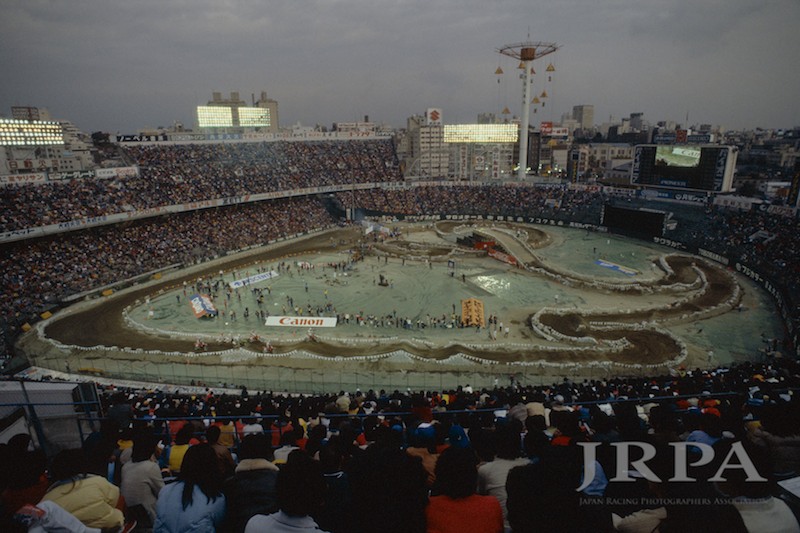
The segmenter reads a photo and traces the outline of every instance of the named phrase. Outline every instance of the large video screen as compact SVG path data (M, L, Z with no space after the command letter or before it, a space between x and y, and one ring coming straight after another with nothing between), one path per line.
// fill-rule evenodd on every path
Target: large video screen
M701 155L701 148L698 146L656 146L656 166L685 167L695 167L699 166Z
M631 183L635 185L652 186L676 189L687 189L724 192L729 188L732 181L732 169L735 164L735 158L729 163L729 155L733 153L729 146L668 145L637 145L634 150L634 158L631 175Z

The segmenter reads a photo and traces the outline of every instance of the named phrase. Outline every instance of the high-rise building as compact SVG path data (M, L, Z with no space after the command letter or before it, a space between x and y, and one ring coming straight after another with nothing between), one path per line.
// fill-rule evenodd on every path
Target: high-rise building
M594 125L594 106L585 104L586 105L579 105L573 106L572 118L577 121L581 129L591 129Z
M446 177L448 173L449 159L449 147L444 141L444 128L441 109L431 108L423 115L416 115L408 118L405 138L402 142L405 159L405 174L409 176L430 178L435 177Z
M409 178L448 178L458 180L500 180L512 177L519 131L518 124L492 122L493 115L486 114L479 116L479 122L474 124L443 124L441 108L431 108L423 115L417 115L407 118L407 130L398 140L398 154L403 161L404 175Z
M645 130L645 123L643 117L644 113L640 112L630 113L629 123L630 127L633 131L639 132Z

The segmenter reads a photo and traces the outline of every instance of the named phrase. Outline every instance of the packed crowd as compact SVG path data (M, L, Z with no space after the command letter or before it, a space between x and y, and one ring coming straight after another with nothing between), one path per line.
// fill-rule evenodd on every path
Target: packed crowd
M0 328L5 339L11 342L19 325L34 318L37 313L56 303L58 298L171 264L198 260L227 250L261 242L273 236L293 233L332 222L315 200L306 199L275 202L169 216L133 224L74 233L51 239L28 241L3 246L1 306L6 327ZM351 206L355 194L356 206L369 212L401 215L450 214L489 214L542 217L557 220L599 224L603 202L631 202L631 199L606 197L600 192L574 191L563 188L485 186L481 187L422 187L406 190L372 190L343 193L338 196L343 206ZM798 309L800 301L800 237L796 220L757 211L750 212L686 206L662 206L666 210L674 209L677 227L668 234L669 238L739 260L773 279L788 299L789 309ZM141 153L164 152L167 148L140 148ZM756 240L750 238L759 231L765 231L769 238ZM293 150L301 151L313 149L301 144ZM126 253L131 249L139 250L137 254Z
M3 246L0 261L0 302L1 316L12 329L31 319L32 315L55 305L66 296L97 288L177 263L191 264L223 254L228 251L265 243L270 240L328 226L335 221L317 200L310 196L196 211L172 216L98 228L40 240L18 242Z
M451 214L475 215L492 213L525 217L532 216L597 224L603 203L603 196L595 192L569 190L562 187L550 188L540 188L529 186L507 186L487 185L485 186L419 187L405 190L370 189L355 192L355 205L368 211L408 216L418 216L442 213ZM353 194L348 192L337 194L339 201L348 208L353 202Z
M796 219L773 215L761 211L741 212L736 211L730 212L716 209L709 212L703 224L688 225L684 230L690 242L696 242L700 246L737 259L748 265L756 265L762 273L776 279L782 279L791 283L792 293L797 294L800 287L800 237L798 233L798 223ZM759 232L763 232L764 237L758 239Z
M800 532L798 501L783 494L775 481L800 475L800 366L796 360L776 359L767 362L641 378L552 383L548 386L529 386L512 378L510 387L474 390L467 385L450 391L359 391L310 396L242 391L238 394L188 394L106 387L100 392L106 416L80 449L59 451L50 461L21 435L0 449L3 531L21 530L19 521L42 521L48 515L109 531L127 524L158 531L275 531L491 533L547 531L584 532ZM654 455L637 460L650 449Z
M80 179L42 184L0 188L0 232L40 226L85 218L212 199L330 185L393 181L401 180L392 142L387 140L371 141L332 141L253 143L125 147L126 154L140 169L140 176L100 180Z

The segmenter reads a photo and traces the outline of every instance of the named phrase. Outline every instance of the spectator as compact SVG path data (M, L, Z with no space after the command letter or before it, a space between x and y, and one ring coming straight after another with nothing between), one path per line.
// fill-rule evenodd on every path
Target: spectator
M156 519L154 525L154 533L177 533L186 531L214 533L221 525L225 516L226 500L222 492L223 481L221 473L217 467L216 454L210 445L203 443L191 447L186 451L177 481L164 487L159 494L156 506Z
M8 445L3 445L4 454L0 460L2 464L3 480L5 487L0 494L0 510L0 529L13 530L12 515L16 510L25 505L34 505L41 500L47 491L49 485L46 473L47 459L43 449L27 450L30 438L26 433L20 438L17 434L11 438ZM19 442L16 447L14 441Z
M87 473L87 461L81 448L60 451L54 458L50 470L53 482L42 499L54 502L81 521L85 526L97 528L110 528L121 527L124 522L123 510L126 506L118 488L102 477Z
M264 428L259 422L257 418L250 418L244 426L242 430L242 433L245 437L249 435L258 434L264 434Z
M64 532L75 533L128 533L136 527L136 522L131 522L120 528L92 528L86 526L74 516L52 501L42 501L35 505L27 505L17 511L14 516L23 531L30 533L60 533Z
M338 442L339 436L330 439L319 451L319 458L327 488L324 505L313 516L319 527L332 533L346 533L354 530L352 503L352 493L348 475L343 469L345 457Z
M775 480L771 473L772 469L769 456L761 449L747 445L743 447L763 481L749 479L750 474L743 469L737 468L725 469L724 481L717 482L717 489L731 499L732 506L736 509L747 533L800 533L800 521L785 501L775 497L773 493ZM724 443L719 450L724 458L732 443Z
M257 514L248 521L244 533L255 533L265 531L280 532L322 531L311 516L319 510L324 501L326 486L319 463L310 458L306 453L300 450L295 450L289 456L286 464L279 473L276 486L277 500L279 511L268 515Z
M587 523L579 504L579 493L574 490L578 485L578 478L576 468L566 468L562 461L544 459L540 462L514 468L509 472L506 486L508 519L512 533L530 533L542 531L568 531L576 533L602 531L602 525Z
M241 459L232 478L226 480L223 490L227 503L226 531L237 533L243 532L249 519L256 515L268 515L278 510L276 495L276 482L279 470L270 460L271 450L267 437L262 433L245 436L242 442L239 455Z
M220 428L220 436L218 440L219 444L229 449L233 448L235 444L235 440L236 430L234 422L231 418L223 420L218 420L213 424Z
M190 447L190 441L194 436L194 425L190 422L179 429L175 437L175 443L168 447L166 451L165 463L170 472L174 475L180 474L184 457Z
M505 525L508 528L506 502L507 497L506 490L506 479L509 471L514 467L529 464L529 460L520 456L520 434L521 424L516 420L495 428L494 437L496 455L494 460L483 464L478 467L478 476L477 493L483 495L490 495L496 497L502 508Z
M425 511L427 500L426 474L419 459L410 456L400 449L399 441L400 434L386 428L380 434L375 443L369 446L364 454L354 457L348 469L353 496L353 518L356 522L354 530L366 533L422 533L426 532Z
M760 423L752 425L747 435L748 440L756 446L766 452L773 462L774 473L783 477L788 477L800 475L800 409L790 404L765 405Z
M435 431L434 425L429 423L421 423L413 431L410 437L410 446L405 450L410 456L419 458L428 475L428 485L432 486L436 479L435 468L439 456L436 452Z
M220 427L212 425L207 429L206 434L207 441L217 455L220 470L222 473L224 480L233 475L236 466L230 449L220 444L219 439L221 434Z
M140 433L135 436L131 461L124 465L122 469L120 491L129 509L139 506L143 509L144 513L136 517L140 526L152 525L156 516L156 504L159 492L164 488L164 481L157 461L163 447L157 436L145 433Z
M285 464L292 451L300 449L296 444L296 437L294 431L289 431L282 434L280 438L280 447L274 451L274 461L276 465L280 465Z
M436 480L433 491L436 495L432 496L426 510L427 528L428 533L499 533L503 531L503 519L501 506L496 497L474 494L477 481L477 458L472 450L463 448L451 447L443 451L436 464Z

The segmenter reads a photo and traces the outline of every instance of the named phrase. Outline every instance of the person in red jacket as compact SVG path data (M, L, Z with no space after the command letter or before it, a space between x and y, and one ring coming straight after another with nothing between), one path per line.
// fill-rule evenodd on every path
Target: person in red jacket
M504 528L502 510L499 502L495 496L482 496L475 493L477 478L477 459L474 451L468 448L448 447L439 457L435 467L436 480L432 492L437 495L432 496L426 509L427 529L428 533L502 533Z

